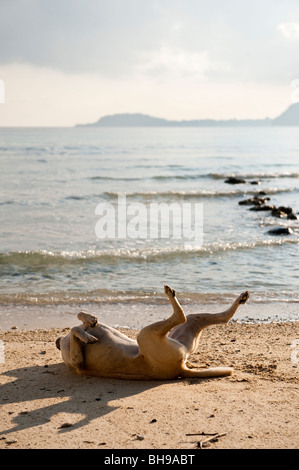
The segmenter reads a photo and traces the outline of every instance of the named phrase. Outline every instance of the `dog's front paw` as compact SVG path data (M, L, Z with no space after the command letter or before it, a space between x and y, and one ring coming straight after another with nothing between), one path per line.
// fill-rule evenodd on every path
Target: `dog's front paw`
M97 325L98 321L96 316L89 314L89 316L87 320L88 325L91 327L95 327Z
M245 304L246 302L249 298L249 292L247 291L243 293L239 296L238 300L240 304Z
M83 342L88 343L93 343L99 341L97 340L99 339L94 336L87 333L86 332L85 341Z
M165 294L169 297L175 297L176 295L176 291L168 286L166 285L164 285L164 290Z
M98 321L96 316L84 312L80 312L77 317L78 317L79 321L80 319L84 325L88 327L94 327L96 326Z

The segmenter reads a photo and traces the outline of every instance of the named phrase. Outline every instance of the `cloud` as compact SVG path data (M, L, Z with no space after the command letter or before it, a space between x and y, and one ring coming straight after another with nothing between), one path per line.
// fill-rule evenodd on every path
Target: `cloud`
M288 22L284 23L280 23L277 27L277 30L282 33L282 35L288 39L292 39L299 40L299 21L298 23L294 22Z
M0 78L5 82L6 104L1 109L1 123L20 124L41 125L72 125L78 122L91 122L106 114L117 112L142 112L172 119L251 117L276 116L287 106L291 81L299 78L298 47L299 6L297 0L252 0L248 3L237 0L187 0L50 0L0 0Z
M1 0L0 5L0 64L20 63L52 68L68 73L93 73L112 78L133 78L142 71L152 77L155 72L158 81L171 74L186 74L218 81L276 81L289 80L288 71L290 66L294 70L294 52L289 44L278 39L276 35L277 29L284 36L297 37L298 31L296 22L291 23L286 20L290 17L299 18L299 8L293 0L278 1L274 0L252 1L247 3L236 0L212 0L208 2L201 0L154 0L149 2L145 0L56 0Z
M177 77L192 77L199 80L203 80L207 71L211 65L206 51L197 52L185 50L178 48L172 48L168 46L164 46L157 50L143 53L139 64L135 67L135 71L140 75L145 75L153 77L159 77L159 80L164 79L173 79Z
M130 73L131 65L137 63L139 51L157 47L158 43L155 38L158 32L159 25L155 21L155 11L150 2L131 0L122 1L116 0L52 0L48 2L41 0L9 0L0 3L0 55L2 63L12 63L19 62L51 67L70 73L101 73L105 75L125 75Z

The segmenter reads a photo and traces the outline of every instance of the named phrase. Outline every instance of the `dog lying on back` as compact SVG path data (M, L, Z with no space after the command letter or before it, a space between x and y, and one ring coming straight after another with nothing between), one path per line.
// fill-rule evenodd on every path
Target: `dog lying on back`
M78 318L83 324L72 328L69 334L56 340L56 346L61 350L62 358L67 365L81 373L103 377L136 380L161 380L191 377L209 377L226 376L232 374L232 368L224 367L209 368L200 370L188 368L186 364L189 355L196 350L202 330L210 325L227 323L232 317L240 305L245 303L249 297L248 291L240 295L227 310L221 313L213 314L205 313L185 315L183 310L177 299L175 290L165 285L164 290L173 308L173 313L169 318L154 323L143 328L139 333L136 341L131 339L117 330L104 324L98 323L96 316L83 312L78 313Z

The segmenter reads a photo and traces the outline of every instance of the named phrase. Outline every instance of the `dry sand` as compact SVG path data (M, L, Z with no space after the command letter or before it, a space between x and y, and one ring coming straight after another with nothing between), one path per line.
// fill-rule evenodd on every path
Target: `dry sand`
M211 433L223 435L206 449L251 449L255 448L294 449L299 447L299 399L298 395L299 373L299 346L292 342L299 339L299 322L276 324L257 324L233 323L223 326L213 326L203 332L199 352L190 357L190 363L196 365L232 365L236 369L232 377L208 379L189 379L164 382L160 381L123 381L78 375L62 363L60 353L55 347L54 340L59 336L66 333L68 329L31 330L27 331L13 330L0 333L5 354L4 363L0 364L1 378L0 448L39 449L195 449L198 442L208 438ZM134 337L136 332L128 330L127 335Z

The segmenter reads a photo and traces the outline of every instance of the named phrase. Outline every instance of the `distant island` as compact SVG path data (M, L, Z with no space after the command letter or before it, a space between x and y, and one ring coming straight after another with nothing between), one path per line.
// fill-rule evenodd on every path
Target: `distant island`
M201 120L185 120L177 121L154 117L139 113L131 114L127 113L110 115L100 118L97 122L88 124L78 124L74 127L245 127L251 126L258 127L281 126L299 126L299 103L293 103L288 109L275 119L268 118L256 120L252 119L236 120L238 119L222 120L215 120L211 119Z

